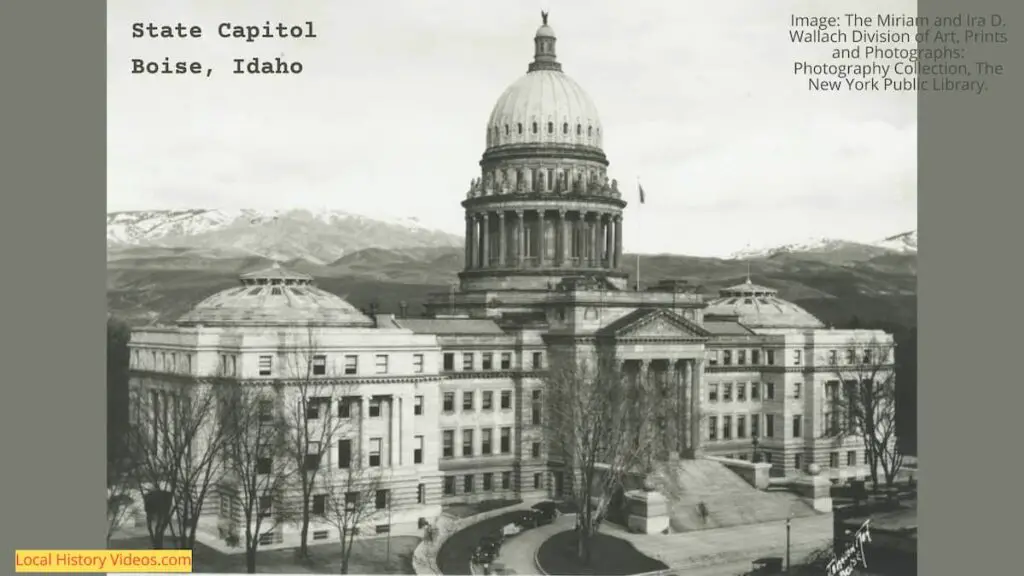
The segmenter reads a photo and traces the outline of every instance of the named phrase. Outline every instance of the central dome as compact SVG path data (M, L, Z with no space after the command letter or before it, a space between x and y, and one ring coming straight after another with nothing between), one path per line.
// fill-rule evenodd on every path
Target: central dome
M555 37L553 29L545 21L534 36L535 57L526 74L509 86L498 99L488 121L487 148L521 144L555 144L601 148L602 130L596 106L581 86L563 72L555 54Z

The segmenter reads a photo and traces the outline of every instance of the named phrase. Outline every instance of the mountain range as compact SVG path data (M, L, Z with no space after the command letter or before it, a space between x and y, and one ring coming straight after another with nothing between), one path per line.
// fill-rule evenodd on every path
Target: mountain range
M236 284L240 273L276 263L314 275L320 285L361 307L376 302L382 311L395 311L402 300L415 312L428 293L449 291L463 265L462 237L427 228L415 219L379 219L332 210L192 210L115 211L107 214L107 278L109 312L132 323L172 320L205 296ZM687 280L707 294L747 279L779 289L781 296L804 306L827 322L840 325L850 321L895 323L902 326L916 326L917 231L906 232L868 244L830 238L738 253L726 258L663 254L640 256L642 283L646 284L669 278ZM625 270L635 275L636 257L628 254L623 260Z

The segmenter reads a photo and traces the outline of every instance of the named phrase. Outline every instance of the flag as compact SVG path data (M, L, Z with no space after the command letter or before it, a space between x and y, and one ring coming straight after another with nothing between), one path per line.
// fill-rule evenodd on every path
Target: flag
M643 188L641 184L638 181L638 186L639 200L640 204L644 204L645 202L645 193Z

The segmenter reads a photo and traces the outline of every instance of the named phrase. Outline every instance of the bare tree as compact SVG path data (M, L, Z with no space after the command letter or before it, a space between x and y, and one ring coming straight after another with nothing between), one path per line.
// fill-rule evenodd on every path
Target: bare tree
M115 456L108 461L107 486L107 514L108 526L106 539L108 547L115 532L122 526L134 503L131 493L131 484L130 479L131 465L127 457Z
M578 555L583 562L590 562L592 539L614 496L624 488L624 480L631 475L643 475L652 471L652 458L661 448L657 426L659 415L657 408L662 396L642 378L631 378L620 370L613 359L582 359L567 355L554 355L545 385L544 394L547 413L542 420L552 456L559 459L571 474L573 485L572 495L578 508Z
M838 442L849 437L858 437L864 446L866 462L875 490L879 485L879 468L887 487L891 487L903 463L903 455L896 442L896 398L893 344L874 340L867 343L851 342L845 352L843 362L835 361L834 372L838 380L826 382L825 415L825 436L834 438Z
M222 401L220 413L228 429L224 450L224 461L227 477L221 488L222 492L233 488L236 492L234 496L241 510L245 533L245 548L247 573L256 573L256 555L263 535L274 530L288 519L288 511L282 504L292 468L286 449L286 429L283 423L281 404L282 397L280 384L269 388L257 384L225 383L227 393Z
M384 510L391 509L390 492L379 493L384 489L384 476L381 468L352 464L346 469L339 469L330 475L330 489L326 496L324 519L338 531L341 559L340 574L348 574L350 561L359 529L381 514L381 497L383 497Z
M294 514L300 525L300 557L307 558L309 529L313 514L312 508L314 492L318 487L323 463L334 439L344 436L352 421L341 416L338 411L347 406L344 394L339 395L339 390L346 386L325 380L328 376L325 354L321 351L315 326L308 326L305 341L299 344L285 360L293 379L287 383L288 402L284 410L285 450L294 471L292 478L298 489L298 507ZM333 409L332 397L336 397L338 409Z

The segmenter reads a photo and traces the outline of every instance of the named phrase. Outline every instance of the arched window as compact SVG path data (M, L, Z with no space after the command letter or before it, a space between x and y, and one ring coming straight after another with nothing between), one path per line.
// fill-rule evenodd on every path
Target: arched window
M592 132L593 131L592 126L588 126L587 134L588 136L589 137L593 135Z
M576 128L576 132L577 136L581 135L582 133L582 126L579 124L577 124Z
M533 122L532 125L532 131L535 135L538 131L538 124L535 122Z
M568 134L568 131L569 127L568 123L563 123L563 134Z
M521 135L523 132L523 127L522 123L518 123L517 127L518 131L518 135L519 133Z
M509 126L506 123L505 128L505 132L506 136L508 136L510 132Z
M547 129L549 134L552 134L554 131L554 126L553 122L548 122L548 127Z

